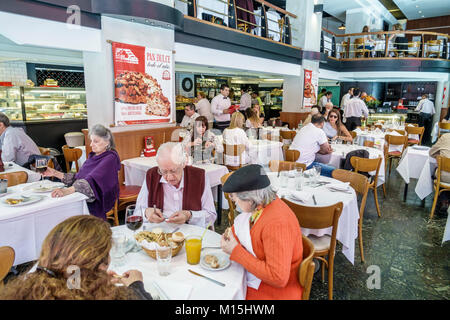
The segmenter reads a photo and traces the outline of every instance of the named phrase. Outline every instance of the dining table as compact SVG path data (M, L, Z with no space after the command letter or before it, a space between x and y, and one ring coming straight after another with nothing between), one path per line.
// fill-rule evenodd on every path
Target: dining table
M76 192L67 196L59 198L52 198L50 192L38 192L40 182L21 184L7 188L7 194L0 194L0 246L9 246L13 248L15 252L14 266L38 259L43 241L53 227L70 217L78 215L87 215L89 212L86 201L87 197L83 194ZM16 205L9 205L4 201L7 199L19 199L30 200ZM46 180L44 186L52 185L54 187L62 186Z
M124 261L119 264L112 260L109 269L120 275L129 270L139 270L143 275L144 289L154 297L172 300L244 300L246 296L246 284L245 269L239 264L230 260L229 266L222 270L213 270L205 269L201 263L193 265L187 263L185 244L181 251L170 259L169 275L160 276L157 269L157 261L151 257L143 250L132 250L126 253ZM201 256L208 254L221 253L225 254L220 247L221 235L211 230L207 230L198 226L187 224L177 225L164 222L159 224L145 223L139 230L133 231L123 225L112 228L113 234L122 233L132 242L135 234L143 230L152 231L155 227L170 232L178 227L185 237L191 235L201 236L205 232L202 242ZM218 285L206 279L190 273L189 269L225 284L225 286Z
M222 209L228 209L228 205L222 192L222 188L221 177L227 174L229 171L226 166L213 163L195 163L193 166L204 169L210 184L213 196L218 205L217 216L217 224L221 224ZM121 162L124 166L125 178L124 185L135 185L140 186L144 183L147 171L153 167L157 166L156 157L137 157L124 160Z
M321 184L315 187L311 182L312 178L305 178L301 191L306 197L306 199L299 199L295 196L297 191L295 186L296 182L296 177L294 172L290 172L286 186L282 187L280 183L280 178L277 172L266 172L271 182L272 187L280 198L284 198L294 203L306 206L317 207L329 206L341 202L343 203L343 209L339 219L336 238L342 245L342 254L354 265L355 247L355 241L358 236L358 230L359 210L357 200L357 196L353 188L349 187L347 191L343 192L337 191L328 187L334 185L346 186L346 184L338 180L324 176L320 176L318 180ZM302 227L302 234L306 236L311 235L319 237L332 234L332 227L321 229L310 229ZM304 172L311 172L311 169Z
M27 182L29 183L38 181L42 178L41 174L37 172L23 167L13 162L4 162L4 167L5 171L0 173L1 174L11 173L18 172L22 171L27 173Z

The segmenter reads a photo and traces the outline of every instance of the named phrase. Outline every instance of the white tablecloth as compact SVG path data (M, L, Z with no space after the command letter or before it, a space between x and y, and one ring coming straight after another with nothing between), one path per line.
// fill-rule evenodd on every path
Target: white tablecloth
M382 151L384 150L385 139L385 135L387 134L396 135L395 133L386 132L382 132L372 131L374 132L366 131L360 132L354 131L357 132L357 136L355 140L354 139L354 144L362 146L364 145L364 141L373 141L374 143L374 147ZM389 148L389 152L397 151L401 152L403 148L403 146L399 145L391 145Z
M343 202L343 210L339 219L336 239L343 245L342 252L349 261L354 265L355 238L357 240L358 232L359 208L358 208L356 192L350 187L352 194L341 192L331 192L324 186L313 188L309 186L304 186L303 191L313 193L317 202L317 206L329 206L341 201ZM278 190L278 195L281 196L286 194L295 189L295 179L289 178L288 187L279 189L279 180L276 172L269 172L268 175L272 185ZM332 227L324 229L312 229L302 228L302 233L307 236L312 235L318 236L331 235ZM286 197L289 201L308 206L315 206L312 198L308 203L302 203ZM341 183L339 180L321 176L319 181L328 181L334 183Z
M408 147L403 156L396 169L406 183L409 184L411 178L418 179L415 191L418 196L421 200L433 192L433 182L432 175L437 167L436 160L429 156L429 147L425 150L418 150L412 147Z
M16 265L35 260L39 257L42 243L45 238L52 228L64 220L72 216L85 214L89 214L88 208L85 200L88 197L78 192L62 198L51 198L50 193L40 194L45 195L45 199L35 203L28 205L16 207L10 207L0 202L0 246L11 246L15 251L15 258L14 265ZM5 197L12 197L16 194L21 193L23 188L30 184L23 184L8 188L8 193ZM25 195L34 194L26 190Z
M113 263L110 268L119 274L132 269L137 269L143 273L144 285L145 289L151 293L155 291L151 281L156 281L159 286L164 290L171 300L245 300L246 292L245 274L243 267L235 262L231 261L231 265L226 269L219 271L211 271L203 269L200 265L191 265L187 263L185 247L184 246L178 255L172 258L170 265L170 275L161 278L158 273L156 260L150 257L142 250L138 252L130 252L126 254L126 264L120 267L115 267ZM184 235L202 235L205 229L192 225L185 224L181 225L163 223L161 224L149 224L147 226L164 227L168 230L172 230L178 226ZM208 229L203 239L202 246L220 246L221 235ZM224 288L198 276L191 274L188 269L192 270L226 284ZM134 233L125 226L113 227L113 232L121 231L131 236ZM203 249L202 253L209 251L223 251L220 249Z
M28 178L27 182L29 183L38 181L41 179L41 175L38 173L20 166L12 162L5 162L4 165L5 170L4 172L0 172L0 174L18 172L20 171L24 171L28 174ZM9 164L13 164L10 167Z
M333 152L331 156L330 161L328 164L336 168L340 168L341 159L345 159L346 155L350 152L354 150L359 150L363 149L369 152L369 159L373 159L381 156L382 160L380 167L378 177L378 186L382 185L385 181L385 164L383 152L380 150L375 148L356 146L345 144L332 144ZM368 174L374 175L377 172L373 171Z

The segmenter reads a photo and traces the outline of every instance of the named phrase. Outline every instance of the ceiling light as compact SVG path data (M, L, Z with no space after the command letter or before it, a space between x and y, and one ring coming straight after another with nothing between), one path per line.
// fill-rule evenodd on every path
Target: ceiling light
M340 30L345 30L346 28L344 24L340 24L342 25L337 28Z
M422 11L418 11L418 13L422 13Z
M425 17L423 14L422 17Z

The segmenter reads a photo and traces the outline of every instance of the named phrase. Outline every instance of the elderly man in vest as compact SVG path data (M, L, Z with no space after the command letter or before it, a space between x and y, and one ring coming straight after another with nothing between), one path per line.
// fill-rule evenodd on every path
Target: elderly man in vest
M158 166L148 170L136 203L136 211L145 210L145 216L148 221L152 223L160 223L165 221L169 223L182 224L187 223L204 227L208 226L209 223L213 224L216 219L216 215L214 203L210 185L204 169L202 169L186 165L187 158L180 143L168 142L161 145L157 152L156 159Z

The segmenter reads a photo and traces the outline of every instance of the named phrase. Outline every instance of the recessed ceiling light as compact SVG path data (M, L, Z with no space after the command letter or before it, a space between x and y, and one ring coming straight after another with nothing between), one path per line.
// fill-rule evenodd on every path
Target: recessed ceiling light
M417 8L420 6L416 5L416 9Z
M418 11L418 13L422 13L422 11Z
M421 16L424 17L424 15Z

